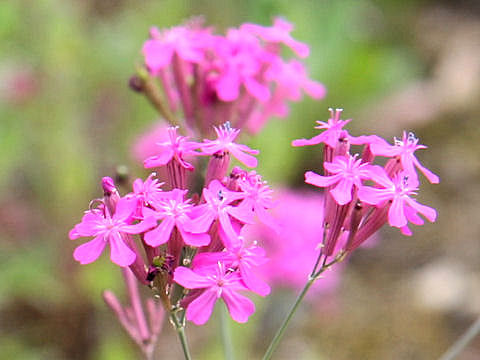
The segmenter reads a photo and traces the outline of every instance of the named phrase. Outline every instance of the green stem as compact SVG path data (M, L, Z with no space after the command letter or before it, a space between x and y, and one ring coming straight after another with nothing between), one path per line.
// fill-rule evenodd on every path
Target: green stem
M456 342L438 359L441 360L452 360L456 358L473 339L477 336L480 331L480 319L479 317Z
M226 307L222 306L220 317L221 336L224 353L225 360L234 360L233 344L232 339L229 318Z
M270 359L279 343L288 325L296 311L298 307L304 298L309 289L313 284L317 278L309 277L309 279L300 293L297 298L290 311L284 320L281 326L278 330L268 348L262 360L266 360Z
M184 354L185 360L190 360L192 359L191 355L189 351L186 335L184 329L184 324L180 322L178 318L177 317L175 312L171 312L170 317L171 320L174 326L179 338L182 348Z

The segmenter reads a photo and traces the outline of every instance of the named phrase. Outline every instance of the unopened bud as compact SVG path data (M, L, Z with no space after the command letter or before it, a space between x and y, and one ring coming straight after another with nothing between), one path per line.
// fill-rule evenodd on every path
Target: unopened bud
M141 78L137 75L134 75L130 77L128 84L131 90L132 90L139 93L143 92L143 82Z
M120 197L118 192L115 186L113 179L109 177L103 177L102 180L102 186L104 193L104 203L107 208L110 215L113 215L115 211L117 202L119 201Z

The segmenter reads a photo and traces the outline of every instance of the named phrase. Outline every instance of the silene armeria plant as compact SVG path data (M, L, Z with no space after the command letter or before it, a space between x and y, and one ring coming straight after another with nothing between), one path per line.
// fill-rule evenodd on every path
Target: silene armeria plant
M292 25L279 17L268 27L246 23L219 36L197 18L183 25L163 30L152 28L143 48L144 64L130 80L130 87L145 96L169 125L155 145L155 154L144 159L144 168L154 170L146 178L133 181L131 192L121 195L112 177L104 177L101 182L104 197L92 200L81 221L69 232L70 239L93 238L75 248L73 258L83 265L95 262L108 247L111 261L122 269L130 304L122 305L111 291L105 291L104 299L128 334L138 345L146 359L152 359L164 317L168 317L178 335L185 358L191 359L185 331L187 321L201 326L208 321L217 302L223 302L233 320L244 324L255 311L255 304L244 294L253 293L267 297L271 289L259 273L276 273L275 261L269 266L269 255L262 246L262 239L244 235L253 224L262 223L274 233L281 234L284 225L269 212L275 205L272 189L253 168L257 166L257 151L241 143L240 132L256 134L271 117L287 116L289 101L299 101L304 93L319 100L326 94L323 85L310 79L301 60L309 55L309 47L291 37ZM344 128L350 120L341 120L341 109L331 110L328 122L317 122L320 134L310 139L293 140L292 146L320 145L323 149L323 176L311 170L305 173L305 182L324 189L319 205L323 207L323 218L317 219L317 237L302 246L300 253L316 254L303 288L264 355L264 359L270 359L294 313L312 285L327 270L344 259L386 224L398 228L404 235L412 235L409 224L422 225L424 220L435 221L437 211L415 200L419 187L418 170L432 183L439 183L439 178L423 166L415 156L416 150L425 148L412 133L405 133L392 144L375 135L353 137ZM139 286L150 287L152 296L146 299L140 297ZM351 144L364 147L359 154L351 153ZM286 46L294 57L288 60L282 55ZM377 158L387 158L383 166L374 164ZM232 157L242 166L231 167ZM288 249L282 242L278 248Z

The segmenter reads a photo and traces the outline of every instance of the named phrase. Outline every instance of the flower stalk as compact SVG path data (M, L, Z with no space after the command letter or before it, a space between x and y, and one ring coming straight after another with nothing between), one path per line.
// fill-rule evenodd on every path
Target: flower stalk
M185 330L185 325L184 320L181 320L177 317L177 312L179 311L173 310L172 310L170 314L170 318L171 322L174 327L174 328L177 333L182 349L185 359L186 360L191 360L192 358L189 349L186 335ZM182 318L183 319L183 315Z
M321 274L335 264L342 261L345 257L346 253L342 251L331 262L327 263L328 256L324 256L322 251L319 255L310 275L309 274L308 280L303 288L297 297L290 310L280 327L277 331L262 359L262 360L266 360L271 359L273 354L281 340L290 322L307 293L311 287L321 276ZM318 270L316 269L322 260L322 257L324 257L321 268Z

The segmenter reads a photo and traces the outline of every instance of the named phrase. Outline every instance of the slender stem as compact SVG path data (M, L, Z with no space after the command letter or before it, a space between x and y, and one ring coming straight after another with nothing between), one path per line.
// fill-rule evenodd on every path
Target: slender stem
M290 311L287 315L282 324L275 335L268 348L262 360L266 360L270 359L279 343L289 323L306 294L315 281L319 278L322 273L328 269L333 265L338 262L342 261L346 257L346 252L341 251L331 262L327 263L327 256L324 257L321 268L317 272L317 268L321 260L322 254L321 251L312 270L311 274L308 278L307 282L295 301Z
M452 360L456 358L473 339L477 336L480 331L480 316L467 330L438 360Z
M278 330L268 348L262 360L266 360L270 359L279 343L289 323L306 294L316 279L313 277L309 277L309 279L300 293L297 298L290 311L284 320L281 326Z
M170 317L171 320L174 326L179 338L182 348L184 354L185 360L190 360L192 359L188 346L186 335L184 330L184 326L179 320L175 312L171 312Z
M222 307L220 317L221 335L223 348L224 352L224 356L225 360L234 360L233 344L231 335L229 317L227 313L227 309L223 305Z

